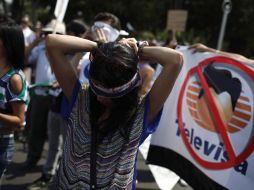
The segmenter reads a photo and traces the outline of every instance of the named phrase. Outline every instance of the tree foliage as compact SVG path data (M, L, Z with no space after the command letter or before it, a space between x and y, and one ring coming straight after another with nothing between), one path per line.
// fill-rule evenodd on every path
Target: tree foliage
M184 9L188 10L188 18L186 32L178 33L179 41L191 43L198 42L202 42L212 47L216 47L220 30L223 13L222 8L222 4L223 0L194 0L196 1L188 0L78 0L80 1L70 0L65 19L66 24L72 19L80 17L89 24L92 24L92 21L95 14L102 11L107 11L116 14L120 19L122 23L122 27L126 30L126 23L130 22L135 29L134 35L139 35L143 34L150 37L154 36L161 39L171 38L170 33L165 31L167 15L167 11L170 9ZM254 0L231 0L233 5L232 10L229 15L224 38L223 49L225 50L239 53L249 57L253 56L254 52L254 36L253 38L254 26L251 21L254 20ZM56 1L48 0L14 0L11 8L12 16L18 20L22 14L27 13L32 17L34 21L38 19L45 22L52 18Z

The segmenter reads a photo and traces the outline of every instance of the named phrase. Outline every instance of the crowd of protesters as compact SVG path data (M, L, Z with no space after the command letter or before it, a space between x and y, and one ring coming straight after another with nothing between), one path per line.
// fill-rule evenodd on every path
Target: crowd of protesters
M94 17L94 22L90 28L80 20L73 20L66 25L54 19L43 25L39 22L33 28L28 15L23 16L19 24L9 18L2 18L0 23L1 55L1 85L3 100L1 98L0 157L0 170L2 179L7 168L11 161L15 151L15 145L14 138L18 140L23 138L27 144L27 157L22 169L27 172L36 166L41 157L45 141L48 140L49 146L45 165L43 167L41 177L33 182L27 189L43 188L52 182L51 189L69 189L69 184L62 185L57 177L53 181L58 169L60 174L65 164L62 160L67 157L63 155L64 143L76 143L66 139L71 139L72 128L67 119L73 108L68 104L79 100L72 99L72 92L62 84L62 79L58 76L58 71L54 70L50 65L49 57L57 57L54 50L65 46L60 44L60 47L53 47L58 42L51 42L47 50L45 41L48 35L54 33L65 39L66 35L78 37L85 46L77 51L72 45L72 41L77 39L72 37L66 46L73 49L67 52L65 63L68 59L71 69L66 72L64 66L59 70L68 81L68 74L73 74L82 85L91 83L91 78L93 65L91 59L96 60L95 50L103 54L115 51L115 55L104 55L99 62L109 65L116 61L124 65L112 65L105 68L98 66L94 79L109 75L114 77L104 85L109 89L121 87L118 95L105 95L97 94L92 90L94 96L97 96L97 100L89 100L96 108L92 108L92 125L98 127L97 122L101 122L102 128L97 131L100 141L96 143L96 147L107 137L124 138L120 141L108 141L108 146L112 143L119 143L118 153L105 169L112 168L112 173L108 172L104 179L98 178L99 172L95 172L88 167L86 172L91 174L85 176L88 183L81 185L97 189L122 185L128 187L135 186L135 157L140 140L134 141L138 144L126 157L133 155L133 163L128 165L128 174L116 177L115 169L124 169L116 165L115 159L119 159L125 151L129 152L131 147L125 146L135 138L131 134L132 126L137 126L132 130L140 130L146 121L141 117L145 104L140 102L142 96L143 102L150 102L145 97L152 87L154 70L150 63L153 58L166 63L157 52L162 52L166 50L155 47L147 53L147 57L143 57L138 50L136 39L120 39L129 34L121 29L121 25L119 19L111 13L101 12ZM151 106L152 111L146 116L152 121L160 110L166 95L163 95L159 106ZM87 145L88 150L83 150L84 154L89 153L89 149L92 143L82 145L82 140L80 146ZM138 138L143 140L148 130L140 133ZM72 84L74 96L78 89L83 89L77 86ZM170 49L167 53L171 56L180 56ZM84 157L83 162L91 166L95 163L86 162L89 157ZM172 83L177 75L179 68L172 77ZM139 44L143 52L146 43ZM125 183L120 179L126 176ZM80 139L92 137L86 137L91 131ZM93 45L87 48L85 43ZM172 62L177 62L178 58L174 58ZM115 101L107 105L111 99ZM95 181L93 186L89 181ZM71 167L70 172L76 169ZM90 88L86 87L85 93ZM127 89L124 85L130 85ZM98 81L104 82L103 78ZM102 111L107 107L106 112ZM63 177L61 173L58 177ZM76 185L80 186L80 181ZM99 152L104 154L108 152Z
M138 148L149 134L155 131L158 123L163 105L168 96L181 69L183 62L181 54L170 48L149 45L146 41L138 41L121 30L121 24L118 18L110 13L103 12L97 14L91 27L88 27L82 20L74 20L66 24L53 19L45 25L38 23L33 29L28 16L23 16L19 24L8 18L1 19L0 28L0 150L0 175L2 179L7 167L10 163L15 152L14 131L24 136L28 145L27 157L23 167L24 172L36 166L41 157L45 141L48 140L49 145L47 157L39 179L35 179L28 189L36 189L47 186L51 189L135 189L136 181L136 160ZM213 51L200 43L192 47L198 51ZM162 70L156 80L154 80L155 64L162 65Z

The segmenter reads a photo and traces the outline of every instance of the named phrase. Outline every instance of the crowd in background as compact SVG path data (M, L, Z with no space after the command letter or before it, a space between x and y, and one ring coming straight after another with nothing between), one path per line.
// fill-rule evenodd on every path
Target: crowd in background
M55 19L50 20L46 25L42 25L39 21L35 26L32 26L28 15L23 16L20 22L17 22L21 28L24 36L24 41L25 47L23 60L19 62L24 64L19 68L25 73L25 77L21 76L24 81L26 77L27 92L26 99L22 100L26 104L24 125L17 129L13 137L13 131L7 135L2 135L1 131L0 139L8 139L13 141L8 143L12 145L12 150L5 148L10 154L7 160L0 161L5 163L2 169L1 178L10 162L14 152L14 138L21 141L27 145L27 158L22 169L27 172L36 166L41 157L45 141L48 140L49 146L46 162L42 170L42 174L40 178L35 180L32 185L27 188L34 189L47 186L56 173L62 153L67 130L67 125L63 117L65 110L62 103L63 92L59 85L51 68L48 57L45 45L45 40L48 34L54 33L64 35L69 35L83 38L99 42L113 42L124 37L129 37L127 32L121 29L121 24L118 18L110 13L102 12L95 15L93 25L90 27L81 20L76 19L66 24ZM77 75L82 83L88 83L88 72L90 65L90 52L80 52L67 55L75 70ZM143 81L143 85L139 92L140 96L144 96L151 88L153 82L155 70L157 63L152 60L141 58L139 64L139 71ZM2 18L2 23L13 22L8 18ZM150 45L157 45L151 42Z
M63 156L63 149L67 136L68 131L71 131L66 119L70 113L68 106L66 106L64 92L57 80L52 68L51 62L49 58L55 58L47 51L46 40L48 35L54 33L63 36L67 35L86 39L97 43L99 47L108 53L108 50L100 44L110 42L114 42L119 40L135 49L136 45L142 47L145 45L152 47L158 46L155 41L145 44L145 39L140 39L139 44L133 39L125 40L131 37L127 32L121 29L121 23L117 16L106 12L101 12L94 16L93 24L89 26L83 21L79 19L75 19L67 23L60 22L55 19L51 19L48 23L44 25L38 21L36 25L32 26L28 15L24 15L21 20L16 22L9 18L0 18L0 109L0 174L2 179L6 170L11 161L15 151L15 139L24 143L27 147L27 156L22 168L23 172L28 172L37 165L41 158L45 142L48 141L48 149L46 161L41 172L40 178L34 180L28 189L39 189L47 186L51 183L59 168L59 163ZM91 83L90 70L94 60L94 53L87 51L77 52L69 50L67 57L75 73L81 84L86 84ZM138 75L142 80L142 84L138 92L138 97L146 97L154 83L156 70L161 70L162 67L155 60L148 57L138 56ZM194 49L193 51L208 51L236 59L242 62L253 64L253 61L239 55L218 51L200 44L196 44L190 47ZM62 38L56 46L61 54L63 51L61 46L64 40ZM74 49L79 48L70 43L76 39L74 37L65 43ZM177 42L166 44L174 48ZM170 52L169 55L173 56L174 52ZM101 91L100 84L97 90ZM56 38L52 42L58 42ZM159 55L153 55L158 59ZM137 49L139 55L141 55Z

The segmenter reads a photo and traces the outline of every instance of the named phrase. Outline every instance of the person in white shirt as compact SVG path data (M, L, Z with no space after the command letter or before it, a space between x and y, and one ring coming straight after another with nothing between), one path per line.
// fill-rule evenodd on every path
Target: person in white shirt
M45 38L48 34L53 33L54 28L58 34L65 34L65 25L62 23L56 22L56 20L52 20L49 24L42 28L42 32L28 47L28 61L36 63L35 80L35 85L37 85L31 98L31 108L29 118L31 127L29 135L28 152L27 159L25 163L25 169L29 169L35 166L41 157L43 146L47 136L48 114L51 108L52 99L54 95L50 93L48 86L52 85L55 80L55 77L53 73L49 64L45 47Z
M32 29L31 31L30 24L31 26L30 20L28 15L26 15L22 17L20 25L22 29L24 37L25 42L25 46L27 46L33 42L35 40L36 36L35 32Z
M20 24L24 36L25 48L25 52L27 52L27 48L36 38L36 34L31 28L31 23L28 15L24 15L21 19ZM25 59L26 59L24 71L27 81L30 85L32 78L33 67L31 65L27 64L26 53L25 54Z
M87 38L94 41L107 42L112 42L116 41L119 37L121 35L129 35L125 31L121 30L121 25L120 21L118 17L111 13L105 12L99 12L94 18L94 23L89 34L87 34L85 38ZM81 59L79 63L79 78L82 84L83 83L87 83L88 81L87 72L89 69L89 63L90 65L89 57L89 53L86 53Z
M61 92L58 96L53 99L50 110L48 114L48 124L47 122L49 148L48 149L48 153L46 157L46 162L43 166L41 176L37 179L30 185L28 189L40 189L46 187L52 178L55 174L58 167L59 161L62 155L63 150L63 146L67 132L67 127L66 123L60 114L61 108L62 96ZM87 26L82 21L78 20L73 20L67 24L66 29L66 34L69 35L80 37L87 31ZM54 86L59 88L54 88L54 91L58 93L59 89L62 93L62 89L59 87L58 83L54 83ZM72 58L71 54L68 58ZM43 43L43 49L45 46ZM47 66L48 68L48 61Z

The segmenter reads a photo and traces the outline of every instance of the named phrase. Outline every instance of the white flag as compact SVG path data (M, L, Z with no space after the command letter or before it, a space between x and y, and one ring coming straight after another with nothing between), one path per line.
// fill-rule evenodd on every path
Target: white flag
M57 1L54 13L55 15L57 20L61 22L63 21L65 15L69 0L57 0Z

